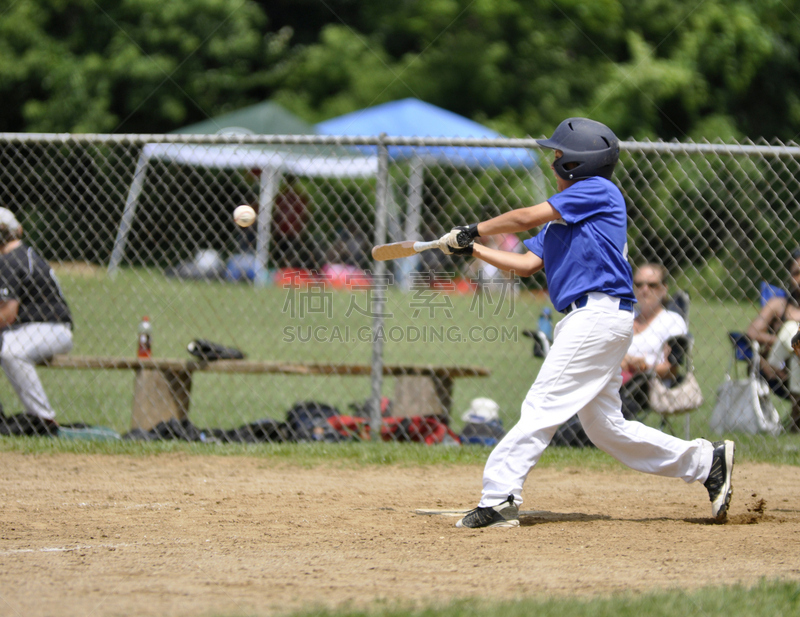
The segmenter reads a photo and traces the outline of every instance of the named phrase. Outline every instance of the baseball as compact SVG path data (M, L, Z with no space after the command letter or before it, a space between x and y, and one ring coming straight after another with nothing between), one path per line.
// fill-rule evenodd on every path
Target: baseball
M243 228L252 225L256 219L256 212L250 205L241 205L236 207L233 213L233 217L236 224Z

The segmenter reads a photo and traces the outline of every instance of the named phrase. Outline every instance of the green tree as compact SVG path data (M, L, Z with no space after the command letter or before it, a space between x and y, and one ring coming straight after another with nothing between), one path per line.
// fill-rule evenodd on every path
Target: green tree
M607 121L622 137L721 139L739 136L791 139L800 131L799 38L795 15L800 14L800 1L708 0L700 5L690 0L600 0L589 3L579 0L437 0L429 2L359 3L340 0L329 3L329 21L354 43L347 50L331 42L330 26L321 28L318 40L302 28L301 8L290 8L288 1L269 2L272 11L296 27L295 40L307 42L294 48L291 62L273 83L280 98L313 121L393 98L415 96L487 124L509 135L548 134L565 115L586 115ZM294 79L292 74L317 77L329 89L322 93L316 83ZM361 56L368 52L381 61L360 67ZM312 20L317 25L326 16L316 11Z
M167 131L188 122L203 119L220 111L229 103L236 107L260 98L266 91L264 68L285 52L259 33L266 24L266 16L255 3L232 0L189 0L175 3L156 0L129 0L123 3L106 0L51 1L31 0L23 2L0 1L0 91L6 113L0 119L1 130L153 132Z
M394 2L283 0L185 0L181 2L88 0L0 0L0 130L114 131L139 132L165 131L271 97L312 122L386 101L410 96L420 98L515 136L548 134L567 115L585 115L605 121L622 137L720 139L741 136L791 141L800 131L800 0L593 0L442 0Z

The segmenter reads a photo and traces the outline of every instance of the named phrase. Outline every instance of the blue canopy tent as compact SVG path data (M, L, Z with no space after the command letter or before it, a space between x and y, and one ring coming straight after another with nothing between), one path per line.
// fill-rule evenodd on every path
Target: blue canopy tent
M408 98L357 111L322 122L314 127L319 134L354 136L376 136L382 133L395 137L502 138L500 134L478 123L420 100ZM519 169L528 170L535 180L540 173L536 155L529 150L522 148L493 148L392 146L387 149L390 159L396 162L408 161L410 165L404 239L413 240L421 239L419 231L421 219L423 177L425 165L433 164L443 166L473 168ZM416 267L419 256L403 260L406 273ZM364 153L376 154L376 146L360 147ZM402 273L398 273L400 279L405 278Z
M383 133L397 137L502 138L500 134L478 123L420 100L409 98L357 111L319 123L315 127L318 133L327 135L372 136ZM536 156L526 149L443 147L417 147L393 146L388 149L390 158L396 161L407 160L417 157L429 162L459 167L533 168L536 164Z

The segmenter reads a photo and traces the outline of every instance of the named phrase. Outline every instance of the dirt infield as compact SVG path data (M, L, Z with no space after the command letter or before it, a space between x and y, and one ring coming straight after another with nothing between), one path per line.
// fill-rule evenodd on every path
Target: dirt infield
M708 495L702 486L620 470L611 472L538 469L528 479L523 510L532 510L518 529L455 530L453 517L415 515L416 508L465 508L474 505L480 487L480 467L296 468L254 458L167 455L147 457L66 455L38 456L4 453L0 477L0 614L30 617L48 615L263 615L319 606L367 605L377 600L443 601L466 596L509 598L536 595L594 595L622 591L757 582L761 577L800 580L800 468L737 463L731 521L724 525L710 525Z

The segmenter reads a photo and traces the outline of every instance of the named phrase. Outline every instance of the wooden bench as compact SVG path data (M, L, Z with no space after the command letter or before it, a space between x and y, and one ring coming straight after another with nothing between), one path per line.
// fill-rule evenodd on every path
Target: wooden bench
M62 355L41 363L43 367L58 369L93 370L135 370L135 378L131 428L148 430L160 422L174 418L183 419L189 415L193 372L205 372L239 374L261 374L367 376L371 375L371 367L366 365L310 363L273 361L223 360L208 362L197 360L165 359L145 359L117 357ZM452 407L454 379L466 377L487 377L492 373L484 367L419 365L383 365L383 375L396 378L394 407L397 415L449 414Z

